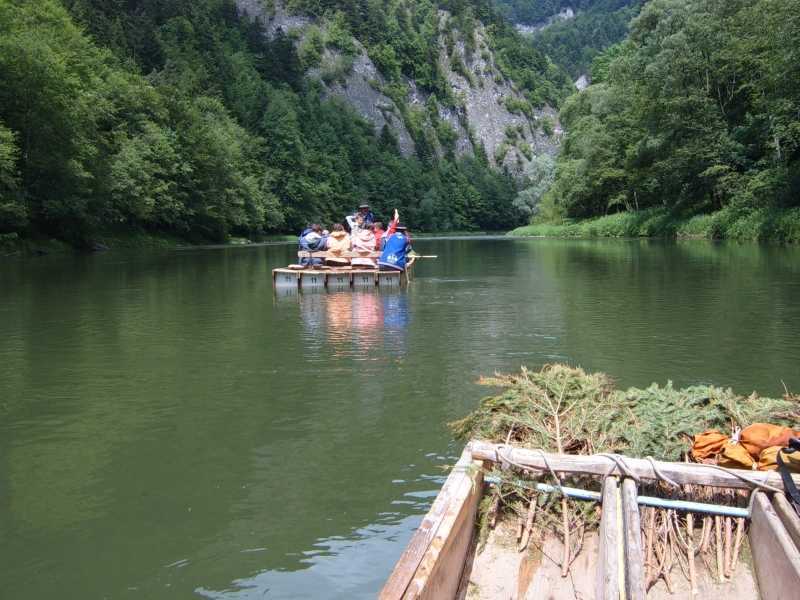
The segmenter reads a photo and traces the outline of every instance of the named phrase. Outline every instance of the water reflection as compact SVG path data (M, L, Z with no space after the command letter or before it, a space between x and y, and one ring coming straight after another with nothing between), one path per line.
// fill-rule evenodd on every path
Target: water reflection
M407 342L410 319L409 301L405 290L381 291L366 291L347 290L334 292L298 293L277 297L280 303L296 302L299 306L305 337L305 349L320 348L323 343L328 344L325 354L338 358L349 358L357 360L367 360L375 358L377 349L382 348L390 356L396 358L407 353Z

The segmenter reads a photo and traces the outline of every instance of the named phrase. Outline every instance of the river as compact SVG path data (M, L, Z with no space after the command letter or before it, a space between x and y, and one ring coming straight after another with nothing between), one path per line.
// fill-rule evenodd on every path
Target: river
M440 257L420 264L410 288L397 292L273 294L269 269L288 263L295 249L290 245L85 256L56 256L0 262L0 599L136 599L369 598L376 594L428 506L462 445L450 439L444 423L464 415L489 391L475 384L480 375L561 360L611 374L621 386L712 383L774 396L800 387L800 249L796 248L692 242L454 239L417 241L417 250Z

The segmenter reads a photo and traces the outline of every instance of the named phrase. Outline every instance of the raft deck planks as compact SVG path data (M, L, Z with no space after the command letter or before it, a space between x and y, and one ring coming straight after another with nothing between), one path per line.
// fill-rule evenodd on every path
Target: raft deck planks
M272 271L274 288L283 290L298 289L303 290L324 289L371 288L375 287L390 288L397 288L408 281L410 271L416 259L416 255L411 255L405 271L380 271L374 268L329 267L325 268L277 268ZM376 261L380 256L380 252L345 251L331 254L327 251L316 252L298 251L298 258L369 258Z
M555 471L598 475L604 478L601 528L594 549L588 548L596 559L588 561L578 579L593 572L594 594L598 598L639 600L647 597L664 598L670 595L657 584L649 591L645 591L644 554L636 483L630 478L609 473L611 463L599 456L556 455L530 451L473 441L466 447L457 467L450 475L428 514L413 537L381 593L381 600L405 598L453 598L460 592L463 596L474 575L486 583L486 573L475 574L475 565L485 562L479 555L472 564L471 554L475 511L483 492L482 475L475 469L465 468L469 464L484 467L504 459L518 467L541 469L546 461ZM767 600L790 597L800 588L800 552L793 539L800 533L800 521L782 497L755 492L752 505L752 525L749 537L762 599ZM656 469L684 483L743 489L747 484L734 475L703 466L658 461ZM756 598L756 584L748 567L743 563L731 578L718 583L715 578L698 581L699 590L690 590L688 581L674 590L680 595L729 593L739 597ZM519 581L503 582L505 591L519 587L519 597L533 598L545 593L554 598L561 598L562 593L575 593L576 588L566 589L560 577L553 578L545 590L549 578L536 579L538 592L532 591L530 569L523 574L524 559L513 543L514 564L519 563ZM626 464L632 473L644 479L654 478L653 465L648 462L625 457ZM780 486L780 479L775 473L747 472L755 479ZM504 564L498 563L500 571L492 570L496 577L505 577ZM535 576L548 569L534 566ZM490 593L487 598L500 598Z

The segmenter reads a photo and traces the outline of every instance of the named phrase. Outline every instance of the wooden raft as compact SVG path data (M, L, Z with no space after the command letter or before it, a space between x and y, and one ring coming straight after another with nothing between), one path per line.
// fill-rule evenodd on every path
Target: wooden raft
M273 287L282 290L297 289L306 290L321 289L372 288L377 286L384 288L396 288L408 281L410 270L415 261L415 256L410 256L405 272L381 271L374 268L358 267L316 267L302 268L298 265L292 267L272 269ZM319 252L298 251L298 258L349 258L369 258L376 261L382 253L376 252L361 252L351 251L333 252L329 251Z
M645 600L644 553L642 545L640 508L637 502L637 486L634 480L610 469L609 461L601 457L548 454L473 441L466 448L398 562L380 594L381 600L428 598L443 599L463 597L470 562L477 507L483 492L482 467L488 467L500 457L522 467L540 470L545 468L545 460L555 471L603 476L602 509L594 591L595 600ZM782 495L753 491L749 537L759 595L762 600L783 600L800 596L800 519ZM680 483L743 489L750 486L735 476L706 466L656 461L658 470ZM643 479L654 479L653 466L650 462L625 457L630 472ZM782 489L782 482L776 472L747 472L747 476Z

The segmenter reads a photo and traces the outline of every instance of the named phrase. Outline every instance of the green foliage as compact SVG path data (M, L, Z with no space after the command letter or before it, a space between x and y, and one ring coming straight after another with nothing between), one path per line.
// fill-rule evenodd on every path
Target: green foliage
M11 233L25 227L27 223L27 211L21 196L16 168L19 152L13 132L4 126L0 120L0 234Z
M526 155L530 161L525 170L525 183L523 188L518 194L513 204L525 217L529 219L538 213L539 204L542 198L551 186L555 176L555 160L547 154L542 154L535 157Z
M533 118L533 108L529 102L523 99L513 96L509 96L504 99L504 105L508 111L513 114L524 115L529 118Z
M744 238L762 237L765 231L775 231L782 239L791 238L791 227L755 225L800 202L800 133L796 109L800 102L799 65L800 19L788 0L719 3L712 0L653 0L631 24L631 37L595 63L601 81L565 101L561 115L567 134L549 201L570 217L584 218L621 211L635 212L658 207L681 214L717 211L735 216L736 226L718 223L711 235ZM647 222L646 216L625 218L625 222Z
M628 35L628 24L640 10L643 0L602 0L593 2L572 19L555 23L533 36L533 45L563 68L575 79L589 72L594 60L607 48L622 41Z
M543 132L547 137L551 137L554 135L554 131L555 125L552 118L545 116L540 120L540 124Z
M297 52L301 67L306 70L319 66L321 62L322 56L325 46L325 42L321 30L316 25L311 25L306 30L301 42L299 43Z
M741 397L726 389L700 385L677 391L669 381L664 387L654 384L645 389L615 390L610 377L601 373L590 374L579 368L556 364L545 366L537 372L523 368L519 374L501 375L480 380L485 385L505 389L501 394L483 399L476 410L463 419L449 424L457 438L464 440L474 438L497 443L512 443L517 446L571 454L618 453L636 457L652 457L658 460L678 461L691 447L690 437L710 428L728 432L732 426L745 427L758 421L792 425L798 416L796 403L789 399L774 399L756 396Z
M345 104L323 98L318 82L305 80L306 69L317 66L324 82L342 81L350 71L360 41L389 80L388 91L412 125L417 114L405 106L407 91L404 77L411 77L446 106L456 102L439 67L439 8L448 8L467 43L478 19L498 17L482 2L453 6L447 3L370 0L362 3L295 0L290 8L317 16L319 25L309 27L303 34L266 39L258 24L239 18L233 0L184 0L132 3L121 0L0 0L0 217L0 235L48 235L80 245L125 231L213 240L298 229L310 221L335 222L365 198L385 217L397 206L415 230L503 229L521 222L512 204L517 189L509 177L490 171L486 161L454 158L456 132L446 122L421 120L413 130L419 157L401 157L395 136L387 129L379 133ZM436 156L437 140L445 155Z
M724 209L711 214L700 214L689 217L674 213L662 208L647 209L636 212L626 212L590 219L576 221L564 220L562 214L547 201L549 195L545 194L533 223L513 230L509 235L522 236L576 238L610 237L617 238L651 237L676 238L700 238L712 240L730 239L740 241L774 241L790 243L800 243L800 208L784 209L762 209L747 211Z
M328 21L326 29L326 45L331 48L338 50L346 55L351 56L355 55L357 50L347 19L343 12L337 11L332 19Z

